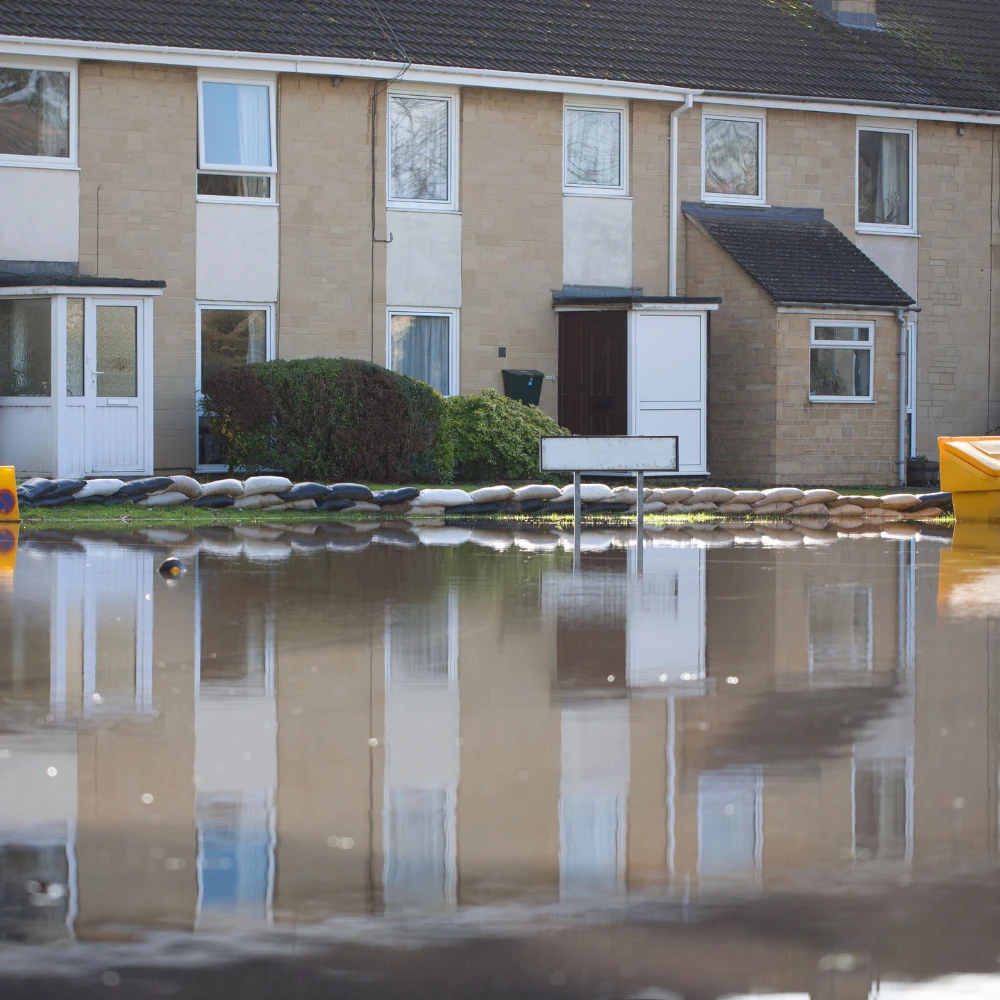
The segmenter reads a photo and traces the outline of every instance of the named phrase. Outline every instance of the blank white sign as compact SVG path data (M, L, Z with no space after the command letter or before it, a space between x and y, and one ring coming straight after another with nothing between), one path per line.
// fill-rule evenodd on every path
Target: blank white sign
M578 471L599 472L677 471L677 436L616 436L582 437L541 437L540 467L544 471L574 472Z

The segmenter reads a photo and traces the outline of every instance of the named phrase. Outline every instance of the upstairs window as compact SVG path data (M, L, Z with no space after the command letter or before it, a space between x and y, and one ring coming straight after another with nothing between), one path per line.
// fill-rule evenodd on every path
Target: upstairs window
M765 119L752 117L725 117L705 115L703 119L703 145L702 196L704 201L740 204L761 204L765 202L764 149Z
M576 194L624 195L626 190L625 125L625 111L621 108L598 108L567 105L564 110L564 193Z
M273 85L266 83L248 83L205 79L200 82L200 148L197 193L202 198L272 200L276 158Z
M456 100L451 97L391 94L388 105L388 207L448 210L457 210L455 166Z
M26 158L26 162L62 161L67 164L71 159L71 73L67 71L10 67L0 66L0 158Z
M915 171L914 153L915 135L912 130L874 130L865 128L858 131L857 174L857 227L859 231L892 233L913 232L915 212L913 179Z

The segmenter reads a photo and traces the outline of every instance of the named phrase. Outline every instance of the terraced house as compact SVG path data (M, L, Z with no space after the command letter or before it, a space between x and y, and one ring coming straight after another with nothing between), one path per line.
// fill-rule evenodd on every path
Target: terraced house
M222 456L197 411L202 377L223 365L316 355L363 357L426 380L446 394L500 386L503 368L537 368L546 374L541 405L576 433L678 434L682 475L770 483L893 483L908 455L933 454L937 435L987 433L998 421L994 291L998 234L999 17L986 0L522 0L501 4L470 0L294 0L154 3L124 0L0 0L0 460L27 474L133 473L218 467Z

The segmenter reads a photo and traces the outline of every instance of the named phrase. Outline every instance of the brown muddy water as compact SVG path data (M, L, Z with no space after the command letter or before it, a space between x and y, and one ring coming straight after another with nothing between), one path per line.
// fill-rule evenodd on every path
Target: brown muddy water
M371 523L92 534L22 531L13 572L0 570L0 997L247 998L626 998L707 1000L777 994L788 1000L983 1000L1000 997L1000 867L998 863L998 755L1000 751L1000 536L985 530L765 528L700 525L647 530L640 570L633 531L585 529L575 562L572 536L554 530ZM166 554L180 556L187 573L168 582L156 570Z

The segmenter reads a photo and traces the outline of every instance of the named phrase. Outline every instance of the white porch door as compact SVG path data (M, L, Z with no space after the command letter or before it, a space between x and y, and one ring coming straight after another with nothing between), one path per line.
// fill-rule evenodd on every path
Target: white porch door
M88 473L142 474L146 468L144 421L146 417L144 395L145 349L143 303L139 300L113 300L87 299L86 368L84 378L86 406L86 448Z

